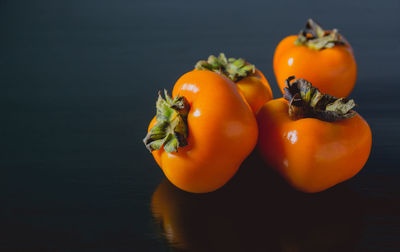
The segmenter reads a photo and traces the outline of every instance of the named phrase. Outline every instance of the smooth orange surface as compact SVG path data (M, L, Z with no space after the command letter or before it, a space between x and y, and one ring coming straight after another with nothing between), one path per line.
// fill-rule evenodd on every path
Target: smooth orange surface
M298 79L305 79L310 82L322 92L338 97L347 97L351 92L355 84L357 75L357 66L352 49L348 43L344 45L337 45L332 48L323 49L318 51L310 49L305 46L301 46L293 45L298 36L293 35L287 37L280 42L276 48L273 60L273 66L276 79L283 94L285 85L285 80L290 76L294 76Z
M258 135L257 122L248 104L243 99L234 83L224 76L207 70L194 70L182 76L176 83L173 90L173 97L178 95L186 97L191 107L187 118L189 133L187 146L178 148L178 152L168 153L162 149L151 152L155 159L164 172L167 178L176 186L188 192L201 193L213 191L224 185L235 173L242 162L254 148ZM155 119L150 124L149 129L154 125Z
M254 114L256 114L263 104L272 99L273 97L272 91L268 82L262 72L257 69L254 75L249 76L242 79L236 83L237 87L242 91Z
M282 98L267 102L260 110L257 116L259 131L258 147L266 162L280 173L292 186L301 191L312 193L321 191L331 187L352 177L360 171L369 157L372 141L371 131L367 122L358 114L351 118L334 122L327 122L311 118L306 118L293 121L288 117L288 102Z

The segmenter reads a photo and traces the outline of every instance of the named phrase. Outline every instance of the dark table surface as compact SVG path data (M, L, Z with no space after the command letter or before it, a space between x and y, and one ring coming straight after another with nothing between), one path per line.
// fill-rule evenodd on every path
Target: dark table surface
M87 1L21 1L1 0L0 5L0 109L1 113L0 204L0 251L166 251L172 246L201 251L400 251L400 118L399 87L400 29L400 2L396 0L380 1L295 1L168 1ZM369 162L356 177L323 193L308 195L293 191L264 166L255 152L245 162L236 176L223 189L211 194L194 196L178 190L165 181L162 173L142 143L148 123L155 112L154 105L158 90L165 88L170 90L178 77L191 69L197 60L223 51L230 56L244 57L263 71L269 80L275 95L280 96L272 70L272 58L275 46L284 36L297 33L309 16L328 28L337 27L352 44L358 64L358 80L352 95L358 105L358 110L369 123L373 132L373 146ZM160 209L153 208L156 218L152 217L150 202L157 187L158 199L166 200L173 208L168 210L171 219L169 224L157 221ZM178 237L171 237L170 229L174 229ZM168 239L177 243L167 244Z

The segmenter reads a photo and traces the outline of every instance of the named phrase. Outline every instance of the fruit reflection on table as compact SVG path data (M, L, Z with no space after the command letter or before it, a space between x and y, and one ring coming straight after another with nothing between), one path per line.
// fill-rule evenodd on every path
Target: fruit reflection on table
M296 191L287 185L282 179L263 163L258 154L254 152L242 165L235 177L227 184L217 191L205 194L193 194L185 192L177 188L165 179L158 186L152 196L151 207L155 225L169 245L176 250L195 251L342 251L354 251L357 247L361 236L362 222L362 209L358 195L345 184L341 184L321 193L313 194L307 194Z

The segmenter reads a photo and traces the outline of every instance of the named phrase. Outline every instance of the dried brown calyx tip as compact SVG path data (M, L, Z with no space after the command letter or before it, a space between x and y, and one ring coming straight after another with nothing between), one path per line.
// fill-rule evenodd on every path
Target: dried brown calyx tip
M166 90L164 89L165 99L163 99L160 91L156 106L157 110L156 123L150 130L143 141L149 151L158 150L163 147L166 152L177 152L179 147L187 146L188 129L187 122L187 117L190 107L190 106L185 97L181 96L178 96L173 99L169 96Z
M289 103L289 116L294 120L305 118L314 118L328 122L332 122L353 117L357 113L351 109L353 109L355 105L354 99L338 98L326 94L322 94L317 88L313 87L311 83L303 79L295 79L293 75L286 80L287 87L284 88L284 97Z
M209 70L224 75L230 79L235 82L239 81L241 79L251 75L255 73L255 66L247 63L244 59L240 58L239 59L231 58L227 59L224 53L220 53L218 57L211 55L209 56L207 61L205 60L198 61L195 66L195 69L202 70Z
M308 19L305 29L300 31L297 39L294 43L297 45L307 46L309 48L315 50L320 50L333 47L336 45L344 45L345 41L339 33L337 29L334 29L330 31L323 30L321 26L311 19Z

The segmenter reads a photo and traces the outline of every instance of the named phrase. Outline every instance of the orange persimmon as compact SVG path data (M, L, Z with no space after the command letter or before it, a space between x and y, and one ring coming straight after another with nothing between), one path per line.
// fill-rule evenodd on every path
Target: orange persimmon
M298 78L306 79L315 85L321 92L340 97L345 97L349 95L353 89L356 82L357 72L357 67L352 48L346 39L335 29L331 31L325 31L317 24L313 20L309 19L306 25L306 29L301 31L299 35L292 35L285 38L279 43L275 51L273 62L274 73L278 84L282 92L284 91L286 77L294 75Z
M239 59L231 58L227 59L223 52L217 57L210 55L207 61L203 60L200 61L196 64L195 69L213 71L226 76L234 82L242 93L249 104L254 114L256 114L263 104L272 99L273 97L272 91L268 82L262 72L253 65L240 58Z
M265 104L260 110L257 116L259 128L259 135L258 144L261 154L267 163L280 174L296 189L309 193L322 191L348 179L357 174L363 167L369 157L372 141L371 131L369 125L359 114L352 110L355 101L322 94L307 81L299 79L290 84L291 76L287 81L284 98L273 100Z
M165 101L160 94L157 104L157 115L151 122L148 129L148 134L144 140L145 145L150 151L168 179L176 186L185 191L197 193L203 193L213 191L223 186L235 173L242 162L254 148L258 135L257 122L249 106L243 98L233 82L224 76L208 70L194 70L183 75L176 83L173 89L173 99L165 93Z

